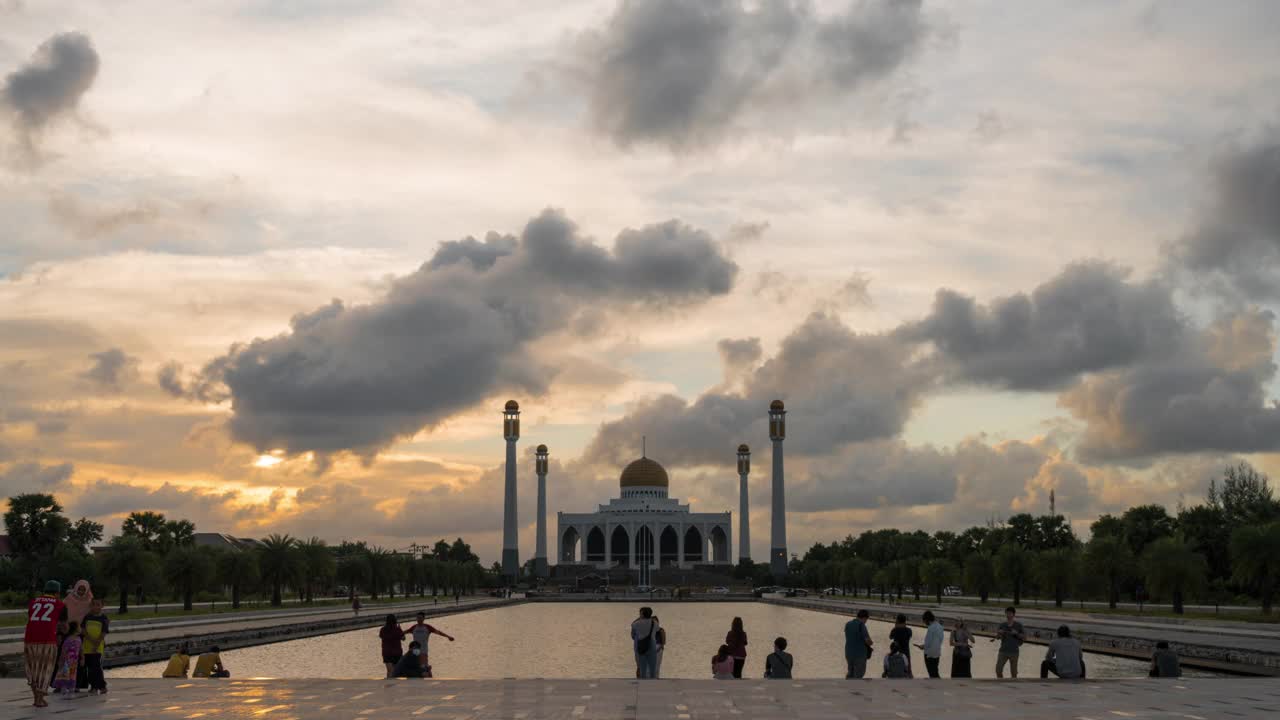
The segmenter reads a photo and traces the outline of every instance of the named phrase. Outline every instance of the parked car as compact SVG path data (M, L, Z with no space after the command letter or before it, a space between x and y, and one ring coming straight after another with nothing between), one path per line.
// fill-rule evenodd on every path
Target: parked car
M952 585L954 586L948 586L943 588L943 595L948 596L962 596L962 590L960 587Z
M823 590L822 593L828 595L834 595L843 594L841 590L834 587L830 587Z
M654 592L655 588L651 586L647 585L640 585L635 588L636 593L650 593Z
M729 594L730 590L726 587L721 586L717 586L710 589L710 594Z

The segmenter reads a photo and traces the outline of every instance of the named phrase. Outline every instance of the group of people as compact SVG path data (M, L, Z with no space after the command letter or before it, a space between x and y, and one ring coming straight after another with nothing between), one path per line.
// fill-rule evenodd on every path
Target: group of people
M636 665L636 677L642 679L656 679L660 677L662 659L666 644L666 633L651 607L640 607L639 616L629 625ZM741 678L746 664L748 640L741 617L734 617L724 642L711 659L711 672L714 679ZM794 660L786 650L788 643L784 636L774 639L773 650L766 658L763 677L774 679L790 679Z
M24 664L35 707L46 707L49 692L73 693L86 689L92 694L108 692L101 662L109 630L109 620L103 611L103 601L94 597L89 582L80 579L65 597L60 597L62 587L59 582L50 580L44 585L44 592L28 603L26 624L24 632Z
M230 678L230 673L222 663L219 647L213 646L198 656L194 668L191 667L191 657L190 648L187 643L182 643L178 651L171 655L165 668L162 672L162 678L186 678L189 670L191 678Z
M1081 642L1073 637L1067 624L1057 627L1055 638L1050 641L1040 667L1040 677L1046 680L1050 674L1065 679L1084 679L1087 672ZM1020 649L1026 640L1026 629L1016 618L1016 609L1008 606L1005 610L1005 621L997 626L993 642L999 641L995 667L996 678L1003 678L1007 667L1012 678L1017 678ZM874 649L868 628L869 612L864 609L845 625L845 652L848 678L864 678ZM882 662L884 678L914 678L910 649L913 633L904 614L899 614L891 631L889 649ZM913 645L921 650L928 678L941 678L940 667L946 631L932 611L925 611L921 617L927 628L923 642ZM950 638L951 656L950 678L972 678L971 663L975 638L962 619L957 621ZM1181 677L1180 660L1166 641L1157 643L1149 672L1150 677Z
M395 614L388 614L379 633L383 661L387 678L429 678L433 676L428 654L429 640L432 635L439 635L452 642L456 639L426 622L426 612L418 612L416 623L407 628L400 628ZM406 654L403 648L403 639L407 635L413 636Z

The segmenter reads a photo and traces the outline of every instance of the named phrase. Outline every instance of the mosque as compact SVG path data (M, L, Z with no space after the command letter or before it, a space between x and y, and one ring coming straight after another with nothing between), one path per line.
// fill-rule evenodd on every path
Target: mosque
M674 572L728 573L736 561L732 554L733 513L694 512L690 506L669 495L669 476L661 464L645 455L625 466L619 478L620 494L592 512L557 512L554 568L548 563L546 521L546 488L549 450L542 444L535 449L535 472L537 480L536 548L532 566L536 578L581 576L584 572L603 571L606 577L622 573L648 585L653 572L660 576ZM514 584L519 576L516 445L520 437L519 406L513 399L504 405L503 422L506 453L502 565L503 575ZM785 408L777 399L768 406L769 434L772 445L772 473L770 569L779 579L787 574L784 483L782 446L785 435ZM737 467L739 478L739 542L737 561L750 560L748 484L751 451L745 443L737 447Z

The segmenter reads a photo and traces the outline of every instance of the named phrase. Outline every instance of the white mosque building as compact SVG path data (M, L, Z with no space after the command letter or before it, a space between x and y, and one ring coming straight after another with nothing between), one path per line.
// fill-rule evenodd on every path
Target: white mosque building
M586 566L604 570L616 567L639 571L666 568L692 569L704 565L731 566L732 513L699 513L669 495L669 475L658 462L643 456L629 464L620 475L620 495L590 513L557 513L558 566Z

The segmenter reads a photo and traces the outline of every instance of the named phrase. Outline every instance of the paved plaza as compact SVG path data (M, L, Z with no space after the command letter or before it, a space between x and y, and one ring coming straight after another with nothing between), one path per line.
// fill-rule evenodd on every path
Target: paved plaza
M1280 680L1268 678L1215 678L1211 679L1086 681L910 680L815 681L715 680L507 680L485 681L429 680L179 680L115 680L107 696L51 697L49 709L32 709L25 684L17 680L0 680L0 720L47 717L116 720L152 720L212 718L263 718L274 720L297 718L447 718L451 720L606 720L660 720L761 719L830 720L938 718L949 720L1002 720L1010 718L1093 720L1128 718L1175 718L1183 720L1220 720L1226 718L1275 718L1280 712Z

